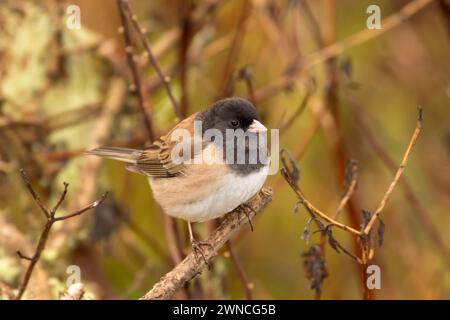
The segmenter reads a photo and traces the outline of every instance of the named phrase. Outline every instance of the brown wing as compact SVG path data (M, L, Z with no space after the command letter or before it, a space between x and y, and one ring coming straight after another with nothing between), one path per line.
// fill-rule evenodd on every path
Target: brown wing
M174 163L171 158L171 154L174 147L178 142L178 141L172 139L172 135L176 129L186 129L190 134L192 138L194 134L193 125L195 114L178 123L167 135L166 135L155 141L154 144L142 151L135 164L131 164L127 168L132 171L144 174L151 177L158 178L167 178L179 176L185 174L186 165L182 163ZM191 152L191 158L195 155Z

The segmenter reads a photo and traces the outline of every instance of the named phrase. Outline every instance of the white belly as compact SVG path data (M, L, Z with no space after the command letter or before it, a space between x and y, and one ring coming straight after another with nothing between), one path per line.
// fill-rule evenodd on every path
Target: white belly
M165 208L166 213L172 216L193 222L200 222L217 218L231 211L247 201L257 193L262 187L267 177L269 167L265 166L258 171L245 176L240 176L233 173L231 171L224 176L220 178L220 180L216 185L216 189L210 190L205 197L198 198L194 201L185 202L181 200L179 203L173 204L169 208Z

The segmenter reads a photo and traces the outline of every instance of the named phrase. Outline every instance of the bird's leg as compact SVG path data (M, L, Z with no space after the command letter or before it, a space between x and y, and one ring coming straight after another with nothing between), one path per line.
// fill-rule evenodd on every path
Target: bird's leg
M191 246L193 251L196 256L196 258L199 253L208 267L209 268L210 266L207 260L201 247L202 246L208 246L212 249L214 249L212 245L209 242L205 241L200 241L195 239L193 233L191 222L188 221L188 227L189 235Z
M252 211L256 216L256 213L251 206L245 203L243 203L236 209L241 208L242 208L243 213L246 215L251 231L253 232L254 230L253 224L250 218L248 210Z

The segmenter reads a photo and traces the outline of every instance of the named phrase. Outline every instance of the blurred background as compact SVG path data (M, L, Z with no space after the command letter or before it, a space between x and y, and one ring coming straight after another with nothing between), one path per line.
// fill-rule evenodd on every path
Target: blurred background
M350 158L358 161L358 184L354 195L338 220L359 229L363 210L374 211L394 177L415 126L418 104L424 108L424 126L401 181L381 216L385 226L383 246L377 246L373 263L381 267L381 289L374 292L375 299L450 299L450 291L450 121L449 2L444 0L368 0L258 0L150 1L136 0L128 2L164 74L168 77L181 117L197 112L221 97L242 96L252 100L267 127L280 129L280 146L291 154L300 170L299 184L312 204L331 215L336 209L343 193L346 163ZM46 222L20 178L19 169L23 167L44 204L53 205L59 198L65 181L70 184L67 198L57 215L73 212L109 191L108 199L101 206L83 215L54 225L46 248L28 286L25 298L56 298L66 287L68 265L79 266L87 297L98 299L134 299L141 296L190 251L185 223L167 218L155 204L145 177L126 171L122 163L82 156L84 150L101 145L142 148L150 144L126 52L138 70L147 115L151 120L155 137L165 133L178 121L172 103L143 47L142 39L129 20L124 30L115 0L25 1L0 0L0 283L17 289L29 262L16 258L16 249L31 255ZM312 299L318 296L311 287L311 268L303 254L321 240L312 224L308 242L301 238L309 217L304 208L298 208L296 195L279 174L270 177L266 183L274 189L273 202L254 220L254 233L246 225L232 240L232 248L225 248L209 270L183 288L176 298L217 299ZM324 253L327 276L321 285L321 299L362 299L360 267L354 260L327 247ZM380 7L381 29L367 29L368 5ZM349 250L358 254L358 244L351 235L335 229L334 237ZM65 11L70 4L80 7L81 28L70 28L74 13ZM196 232L204 239L214 228L214 223L196 225ZM130 43L124 43L124 33L130 32Z

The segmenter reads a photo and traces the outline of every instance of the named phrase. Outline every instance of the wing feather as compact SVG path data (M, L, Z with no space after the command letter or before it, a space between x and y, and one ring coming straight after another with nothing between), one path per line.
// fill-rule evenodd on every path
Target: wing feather
M188 130L192 138L194 134L193 129L193 121L195 117L195 114L181 122L165 136L158 139L150 146L143 150L135 164L128 165L128 169L131 171L137 172L156 178L169 178L185 175L186 164L180 163L174 163L171 158L171 153L174 146L179 142L172 139L172 134L175 129L184 129ZM191 159L195 156L192 151Z

